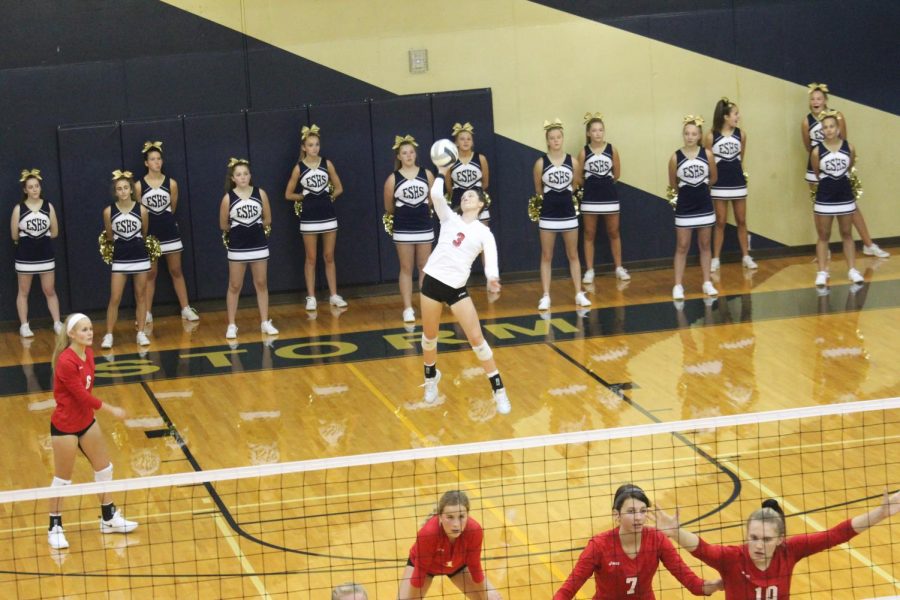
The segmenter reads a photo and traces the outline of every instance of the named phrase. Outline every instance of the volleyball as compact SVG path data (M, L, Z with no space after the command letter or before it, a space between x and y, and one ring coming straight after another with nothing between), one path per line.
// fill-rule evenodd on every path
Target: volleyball
M458 151L454 142L448 139L440 139L433 144L431 148L430 155L432 162L439 167L444 167L453 164L457 159L458 155Z

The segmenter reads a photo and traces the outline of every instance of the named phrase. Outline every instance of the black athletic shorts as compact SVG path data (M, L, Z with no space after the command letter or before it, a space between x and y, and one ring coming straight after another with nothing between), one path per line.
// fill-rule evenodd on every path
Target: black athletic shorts
M466 565L464 565L452 573L448 574L439 574L442 575L446 575L449 579L457 575L466 569ZM407 562L407 566L416 567L412 561L411 556ZM430 577L440 576L430 573L425 573Z
M50 428L51 436L59 436L74 435L79 438L83 436L95 423L97 419L92 419L91 423L83 429L77 432L66 432L62 431L55 427L52 422Z
M461 300L469 297L466 287L458 288L453 288L434 278L426 273L421 289L421 293L427 297L436 301L444 303L450 306Z

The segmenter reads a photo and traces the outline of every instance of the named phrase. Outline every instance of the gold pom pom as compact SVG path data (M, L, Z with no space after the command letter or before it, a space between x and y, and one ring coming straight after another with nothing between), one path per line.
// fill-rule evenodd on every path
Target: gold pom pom
M484 201L484 210L488 209L490 207L492 199L491 198L489 194L485 191L482 192L482 193Z
M528 203L528 213L529 219L533 222L539 222L543 198L542 194L535 194L530 197Z
M667 186L666 191L666 198L669 203L672 207L674 211L677 207L678 193L678 189L672 186Z
M858 174L855 165L851 170L849 178L853 195L855 200L858 201L863 197L864 193L861 180Z
M332 195L334 191L334 187L333 183L329 183L328 186L328 193L330 197Z
M162 254L161 245L158 239L152 235L148 235L145 239L145 248L151 261L155 263Z
M113 259L114 243L108 239L105 231L102 230L98 238L99 252L104 263L111 266Z
M745 180L745 184L748 184L749 182L749 176L748 172L744 171L743 174L743 176Z
M296 216L299 218L302 212L302 200L298 200L300 201L294 201L294 211Z
M268 239L271 235L272 229L271 225L265 225L263 228L265 237Z
M575 210L575 215L578 216L580 215L580 204L583 200L584 190L583 188L577 188L573 194L573 203Z
M389 213L384 213L382 219L383 224L385 232L390 236L393 237L394 231L394 215Z
M229 231L223 231L222 234L222 241L223 245L226 249L226 250L230 249L229 243L230 233Z
M818 184L813 184L810 189L810 200L811 202L815 202L817 194Z

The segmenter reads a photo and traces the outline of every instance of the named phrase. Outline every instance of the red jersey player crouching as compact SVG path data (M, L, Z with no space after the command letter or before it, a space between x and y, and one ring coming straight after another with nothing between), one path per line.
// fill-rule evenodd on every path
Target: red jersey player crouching
M708 565L719 571L722 576L727 600L789 600L792 571L797 562L806 557L846 542L859 533L900 511L900 491L890 496L886 490L882 506L847 520L825 531L786 537L784 514L777 501L770 499L763 502L762 507L751 514L747 524L747 541L741 546L708 544L697 535L680 528L678 510L673 516L657 509L657 524L667 535Z
M51 416L51 437L54 460L54 474L51 487L70 486L76 452L79 448L91 462L97 482L112 481L113 469L101 429L94 417L94 412L103 409L120 419L126 416L124 409L102 402L92 394L95 378L94 356L91 348L93 333L91 320L85 314L75 313L70 315L58 335L52 363L54 368L54 396L56 406ZM100 524L101 533L128 533L137 527L137 523L126 520L118 510L107 493L99 495L102 513ZM47 541L53 549L68 548L69 544L63 531L61 511L62 498L53 498L49 502L50 522Z
M679 555L672 544L661 531L645 526L650 511L650 501L641 488L630 483L618 487L614 497L613 514L619 523L617 528L595 535L587 544L567 580L554 596L552 600L568 600L574 598L591 574L595 577L596 590L593 599L627 599L654 600L653 583L660 560L681 584L695 595L709 595L722 589L722 580L705 581L692 572Z
M409 600L425 598L435 576L444 575L470 600L502 600L501 596L486 578L480 560L483 537L483 529L475 519L468 516L470 503L465 492L454 490L443 493L436 510L418 532L415 543L410 550L409 558L400 583L398 600Z

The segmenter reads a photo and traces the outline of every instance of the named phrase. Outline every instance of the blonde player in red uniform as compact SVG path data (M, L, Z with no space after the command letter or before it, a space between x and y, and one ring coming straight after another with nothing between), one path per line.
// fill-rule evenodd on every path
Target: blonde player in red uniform
M787 537L783 512L777 501L770 499L763 502L762 507L751 514L747 524L747 541L741 545L715 545L707 543L695 534L680 528L678 510L671 516L657 508L656 519L659 529L705 563L719 571L722 577L727 600L789 600L792 571L799 560L845 542L874 525L900 511L900 491L890 496L886 490L881 506L845 521L825 531Z
M569 600L575 596L590 576L594 574L596 589L593 599L634 599L654 600L653 583L658 566L661 561L673 576L694 595L710 595L721 588L721 580L705 581L692 572L663 533L645 525L650 513L650 501L641 488L630 483L619 487L614 495L613 514L620 524L617 528L601 533L591 538L566 581L553 597L553 600Z
M69 316L58 336L53 358L54 372L54 396L56 406L51 416L51 438L54 460L54 474L51 487L70 486L76 452L79 448L90 461L97 482L112 481L113 469L100 426L93 417L96 410L105 410L120 420L126 416L124 409L102 402L92 394L95 378L94 359L92 349L93 331L90 319L85 314L75 313ZM100 525L101 533L128 533L137 527L137 523L125 519L107 494L100 494L102 514ZM54 549L63 549L69 546L63 530L61 512L62 498L50 499L50 520L47 543Z

